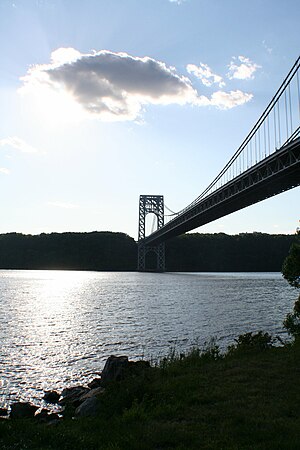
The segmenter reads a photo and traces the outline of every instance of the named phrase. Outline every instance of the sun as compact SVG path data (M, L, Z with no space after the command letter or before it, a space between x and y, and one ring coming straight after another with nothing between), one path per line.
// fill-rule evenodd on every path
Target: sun
M88 118L88 114L76 100L70 91L60 84L51 82L47 71L60 65L73 62L80 57L80 52L72 48L59 48L51 53L51 64L34 65L28 69L27 74L19 79L23 84L18 91L25 105L26 111L35 122L43 122L43 125L52 128L62 127L70 123L79 122Z
M27 112L32 120L36 123L42 122L43 126L51 129L64 127L65 125L80 122L88 118L88 114L83 109L76 101L70 93L65 90L56 90L49 86L34 83L23 86L19 91L22 97L22 101Z

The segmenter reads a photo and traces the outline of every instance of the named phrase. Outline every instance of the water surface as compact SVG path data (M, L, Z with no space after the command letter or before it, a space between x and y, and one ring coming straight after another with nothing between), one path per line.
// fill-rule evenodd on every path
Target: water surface
M242 332L261 330L284 336L282 325L283 318L292 308L296 295L279 273L167 273L163 274L139 273L53 271L26 271L4 270L0 272L0 386L0 406L16 398L39 402L43 395L43 391L49 389L61 389L67 385L86 382L94 377L102 369L107 356L125 354L134 360L141 357L155 359L165 355L173 345L180 351L196 343L202 345L212 337L216 337L223 348Z

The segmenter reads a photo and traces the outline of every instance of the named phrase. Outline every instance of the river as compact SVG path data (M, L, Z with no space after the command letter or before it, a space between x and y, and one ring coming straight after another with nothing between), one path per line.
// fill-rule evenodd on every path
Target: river
M105 361L110 354L127 355L133 359L143 358L155 361L168 353L171 347L183 351L195 344L202 346L214 336L222 348L233 342L235 337L242 333L261 330L287 338L281 325L285 315L292 309L296 294L279 273L166 273L162 274L125 272L28 271L14 270L1 270L0 275L0 407L5 406L16 398L41 404L44 390L59 389L91 380L103 367Z

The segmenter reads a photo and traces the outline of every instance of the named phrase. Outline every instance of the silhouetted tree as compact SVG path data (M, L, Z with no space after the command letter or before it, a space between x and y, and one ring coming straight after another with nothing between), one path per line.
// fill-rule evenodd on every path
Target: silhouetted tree
M289 283L293 287L299 289L300 287L300 232L297 230L297 242L293 243L290 249L289 254L284 261L282 271L284 277ZM300 336L300 294L294 305L293 312L288 314L283 322L284 326L290 335L291 335L297 340Z
M298 230L297 234L298 238L297 242L293 243L290 249L289 254L284 261L282 271L284 278L288 281L291 286L296 288L300 288L300 233Z
M115 271L135 271L137 266L137 244L134 239L124 233L102 232L93 232L89 233L57 233L34 235L25 235L16 233L0 234L0 267L8 269L53 269ZM285 257L295 237L294 235L272 235L260 233L244 233L232 236L223 233L211 234L192 233L180 236L166 242L166 270L171 271L212 272L253 271L280 271ZM146 265L150 268L156 264L155 255L148 253Z

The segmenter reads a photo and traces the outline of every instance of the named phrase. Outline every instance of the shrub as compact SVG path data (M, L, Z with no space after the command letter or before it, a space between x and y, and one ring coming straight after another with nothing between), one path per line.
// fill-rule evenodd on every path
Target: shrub
M246 352L244 353L255 351L263 351L268 349L272 347L274 343L274 338L270 334L260 331L256 333L249 332L241 335L235 340L236 343L228 347L227 355L228 354L230 355L238 352L239 353Z
M300 336L300 294L298 298L298 299L295 303L292 313L288 313L283 323L284 328L286 329L288 333L296 339Z
M298 242L293 244L290 249L289 254L284 261L282 269L282 273L284 277L289 283L292 287L296 288L300 288L300 248L299 237ZM300 234L297 235L300 236Z
M189 350L183 353L178 353L175 347L170 348L168 355L159 361L158 366L161 369L168 369L182 364L187 365L192 365L205 362L219 359L223 357L221 353L220 348L216 343L216 338L212 338L207 342L205 343L203 348L201 348L197 345L192 346Z
M299 239L300 235L300 231L297 229L297 242L292 245L290 249L289 254L286 258L283 264L282 271L283 276L289 283L293 287L299 289L300 287L300 241ZM294 305L293 311L292 313L288 313L283 323L284 328L286 329L289 334L295 338L299 338L300 334L300 294Z

